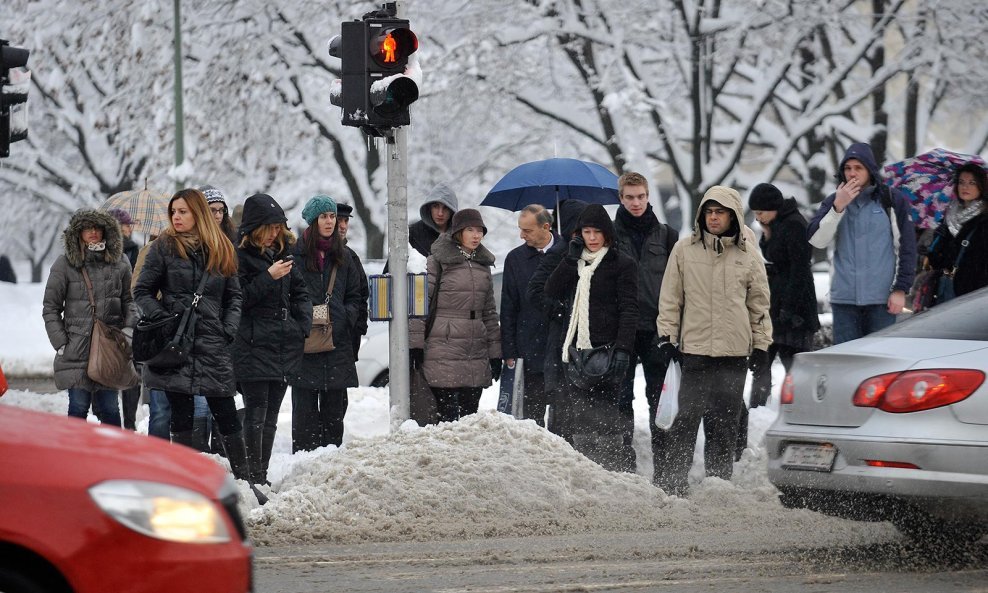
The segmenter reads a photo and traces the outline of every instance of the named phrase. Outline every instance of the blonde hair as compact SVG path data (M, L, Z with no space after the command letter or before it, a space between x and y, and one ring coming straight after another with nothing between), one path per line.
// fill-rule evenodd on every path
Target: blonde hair
M649 191L647 179L642 174L635 172L628 172L621 175L618 180L619 196L623 194L623 190L626 185L643 186L647 192Z
M178 232L174 227L172 219L173 204L177 199L182 199L186 202L193 217L194 225L193 233L197 234L201 244L207 254L206 270L227 277L237 274L237 260L232 242L223 232L213 217L203 193L196 189L187 188L176 192L172 197L168 204L169 226L163 233L172 237L178 255L184 259L188 259L188 254L182 241L177 239Z
M288 229L284 223L278 222L259 226L241 239L240 247L244 247L251 245L260 250L264 248L262 243L268 231L273 227L278 227L280 231L274 242L274 249L275 253L281 253L285 251L286 247L296 244L296 236Z

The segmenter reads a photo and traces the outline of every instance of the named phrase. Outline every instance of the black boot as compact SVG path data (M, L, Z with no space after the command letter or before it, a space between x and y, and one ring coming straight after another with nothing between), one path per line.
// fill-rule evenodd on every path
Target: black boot
M255 484L264 482L262 466L262 447L264 423L267 408L249 408L246 412L243 427L243 432L247 458L250 469L250 483Z
M175 432L171 432L171 442L175 444L182 445L197 450L193 430L187 430L189 431Z
M277 426L265 426L263 430L262 441L262 453L261 468L259 476L259 483L270 485L268 478L268 469L273 449L273 445L275 438Z
M209 440L208 421L208 417L199 417L193 419L193 435L194 447L201 452L210 453Z
M235 478L239 480L244 480L248 482L259 504L264 505L267 501L267 497L256 488L252 482L250 467L248 463L246 451L243 431L230 435L221 435L220 438L231 466L231 470Z

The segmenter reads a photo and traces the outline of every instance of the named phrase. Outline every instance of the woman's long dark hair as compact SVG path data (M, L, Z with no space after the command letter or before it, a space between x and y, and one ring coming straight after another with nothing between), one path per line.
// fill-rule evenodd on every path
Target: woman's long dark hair
M954 179L954 195L959 196L958 186L961 174L965 172L971 173L977 185L979 192L979 200L988 202L988 174L982 166L972 162L968 162L957 169Z
M319 260L319 249L318 245L321 238L318 232L316 225L310 225L303 233L304 252L306 259L306 270L313 272L321 272L318 264ZM341 266L344 262L344 245L339 233L338 225L334 227L333 233L328 239L330 243L326 256L335 266Z

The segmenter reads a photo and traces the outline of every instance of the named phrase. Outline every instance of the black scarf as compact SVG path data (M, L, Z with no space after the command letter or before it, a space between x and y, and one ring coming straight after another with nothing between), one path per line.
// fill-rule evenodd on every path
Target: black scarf
M645 239L652 230L659 222L652 208L651 204L648 204L644 213L640 217L636 217L623 207L618 208L616 218L629 232L629 238L639 258L640 258Z

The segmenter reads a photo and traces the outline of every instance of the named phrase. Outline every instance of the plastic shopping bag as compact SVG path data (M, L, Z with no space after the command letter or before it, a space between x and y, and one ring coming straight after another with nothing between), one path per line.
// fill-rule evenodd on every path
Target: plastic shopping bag
M668 430L672 427L678 412L678 399L682 375L680 364L672 360L668 366L664 381L654 422L656 426L663 430Z

